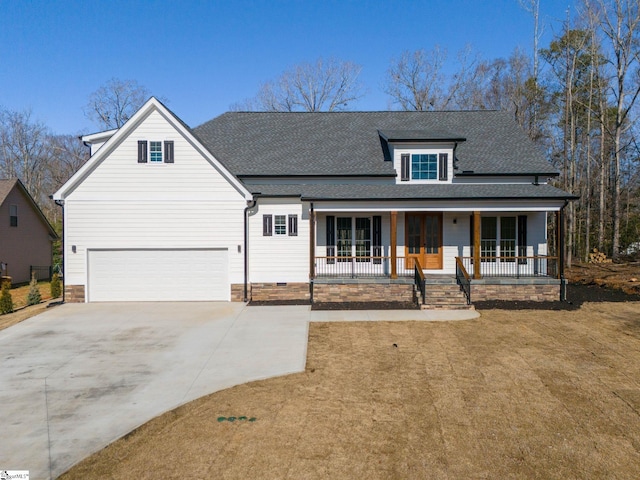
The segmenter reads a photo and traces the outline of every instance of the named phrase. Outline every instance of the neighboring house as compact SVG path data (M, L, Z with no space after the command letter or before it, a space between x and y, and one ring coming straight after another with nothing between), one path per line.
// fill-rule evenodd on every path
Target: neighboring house
M2 275L11 277L13 283L22 283L30 281L31 267L40 267L36 269L40 279L48 277L52 262L52 243L58 236L20 180L16 179L0 180L0 266Z
M66 301L241 300L302 300L322 301L410 299L427 284L427 303L437 303L435 285L453 284L452 293L463 288L473 301L490 298L556 300L561 295L562 260L548 255L547 219L550 214L562 225L562 208L574 197L546 183L556 172L507 113L491 111L422 112L262 113L228 112L192 130L155 98L151 98L121 129L83 137L93 156L53 197L64 207L64 268Z

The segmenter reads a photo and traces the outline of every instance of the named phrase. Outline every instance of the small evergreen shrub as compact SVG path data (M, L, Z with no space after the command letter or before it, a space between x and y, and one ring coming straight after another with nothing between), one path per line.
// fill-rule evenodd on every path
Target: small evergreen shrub
M32 275L31 281L29 286L30 287L27 298L27 305L34 305L39 304L42 300L35 275Z
M11 282L7 281L2 281L2 287L0 295L0 313L5 314L13 312L13 302L10 290L11 290Z
M51 289L51 297L55 299L56 298L60 297L62 292L61 289L61 282L58 273L54 273L51 279L50 287Z

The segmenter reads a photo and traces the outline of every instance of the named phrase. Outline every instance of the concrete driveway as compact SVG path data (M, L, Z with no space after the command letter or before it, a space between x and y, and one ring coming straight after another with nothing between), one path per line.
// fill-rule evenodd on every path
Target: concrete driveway
M0 470L29 470L31 479L55 478L79 461L152 418L177 406L212 392L250 381L301 371L305 368L309 307L246 307L243 303L216 303L158 303L64 304L0 332Z

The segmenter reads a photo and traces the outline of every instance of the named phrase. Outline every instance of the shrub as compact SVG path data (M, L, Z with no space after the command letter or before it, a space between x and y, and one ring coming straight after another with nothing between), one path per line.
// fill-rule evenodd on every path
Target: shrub
M11 290L11 281L2 281L2 287L0 297L0 313L5 314L13 312L13 302L10 290Z
M61 282L58 273L54 273L51 279L51 285L50 283L51 293L51 297L53 298L57 298L61 296Z
M31 281L29 286L30 287L27 298L27 305L35 305L41 302L42 300L35 275L32 275Z

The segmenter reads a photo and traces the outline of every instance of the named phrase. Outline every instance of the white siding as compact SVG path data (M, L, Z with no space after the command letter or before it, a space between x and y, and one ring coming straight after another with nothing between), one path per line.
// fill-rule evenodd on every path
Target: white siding
M260 198L256 206L250 210L249 223L249 260L250 282L259 283L292 282L309 282L309 205L301 203L299 199L266 199ZM263 236L263 217L265 215L298 215L298 236L280 235Z
M244 234L243 214L246 203L243 197L211 163L157 111L153 111L133 132L118 145L109 154L65 200L65 280L68 285L86 285L87 275L86 248L223 248L229 251L229 279L231 283L243 283L243 256L242 249ZM174 140L175 164L137 164L137 144L138 140L161 141Z

